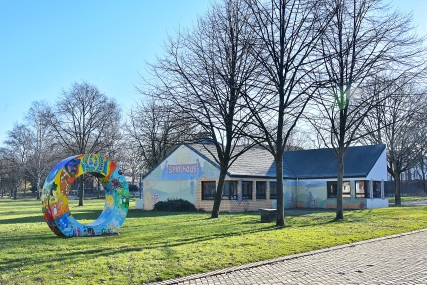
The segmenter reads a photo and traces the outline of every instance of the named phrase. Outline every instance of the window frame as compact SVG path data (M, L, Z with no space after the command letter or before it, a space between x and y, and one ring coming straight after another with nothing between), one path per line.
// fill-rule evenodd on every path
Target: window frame
M355 183L355 198L369 198L370 194L368 188L369 188L369 184L367 180L356 180ZM360 192L360 187L359 187L361 182L363 182L363 192ZM359 189L359 193L358 191Z
M256 193L256 200L266 200L267 198L267 182L265 181L256 181L255 185ZM260 195L259 189L258 185L263 185L263 195Z
M372 199L373 198L381 198L381 181L372 181L373 195Z
M337 198L337 181L326 181L327 183L327 198ZM343 198L347 199L351 198L351 185L350 181L343 181ZM344 192L344 188L346 184L347 185L349 186L349 191ZM330 189L332 186L334 190L331 193Z
M201 181L201 186L202 192L201 190L202 195L201 199L204 200L213 200L215 199L216 191L216 181ZM205 189L205 187L209 187L204 185L208 185L207 184L214 184L214 190L213 194L207 195L206 196ZM211 191L212 189L212 185L211 186L211 187L207 189L206 189L207 191Z
M224 182L222 198L224 200L237 200L237 189L238 181L236 180L228 180L224 181ZM225 193L227 183L229 186L233 186L235 187L231 187L226 191L230 191L226 194Z
M337 198L337 181L327 181L327 198Z
M241 186L242 184L241 194L242 192L242 200L252 200L253 194L253 189L252 191L253 184L252 186L253 182L251 181L242 181ZM244 192L245 188L244 185L248 185L249 187L248 189L250 193L247 193L246 196Z
M270 193L270 200L273 199L277 199L277 182L275 181L269 181ZM272 189L274 189L274 193L273 194ZM274 187L272 187L272 184L274 184Z
M343 181L343 198L351 198L351 185L350 181ZM347 185L348 187L348 191L344 191L344 190L346 187Z

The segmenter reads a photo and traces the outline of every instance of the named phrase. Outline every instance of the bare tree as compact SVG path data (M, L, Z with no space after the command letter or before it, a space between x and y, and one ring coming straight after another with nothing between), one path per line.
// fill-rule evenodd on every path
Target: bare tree
M21 181L25 180L25 167L28 162L28 157L30 153L31 145L30 147L31 134L30 130L26 126L22 124L15 124L12 130L7 132L7 138L5 141L6 148L1 149L3 159L6 161L8 177L11 183L10 196L13 196L15 200L17 196L18 187Z
M423 190L426 195L427 193L427 185L426 181L427 175L427 152L426 154L427 148L422 148L421 151L418 161L415 167L415 169L418 175L422 181L423 183Z
M132 185L136 185L136 181L138 173L140 172L141 160L140 152L137 150L139 149L137 144L133 143L131 141L127 143L126 147L123 147L122 161L123 169L125 170L123 170L126 175L130 175L131 179L131 183Z
M158 60L156 64L152 65L152 70L158 84L152 87L158 88L157 97L174 105L177 114L184 115L200 128L201 132L207 134L215 147L215 152L211 153L220 167L220 173L211 218L219 217L219 212L224 182L227 171L237 157L251 146L237 147L242 131L247 126L248 114L245 110L243 95L249 92L256 76L257 65L250 51L254 35L248 24L249 10L243 0L225 0L219 4L215 4L205 16L199 19L193 29L183 33L179 32L176 39L170 38L166 44L165 57Z
M37 199L40 199L40 185L43 175L47 175L47 171L54 165L55 161L59 160L58 154L55 150L57 149L57 145L55 141L52 127L50 126L47 118L51 112L50 106L44 101L34 101L32 104L25 118L26 125L30 132L28 135L29 152L26 168L29 173L35 180Z
M141 100L130 112L129 117L129 123L125 126L127 133L127 138L129 151L124 155L127 157L126 161L131 163L130 168L135 169L135 167L141 168L141 171L146 172L158 165L163 159L175 146L189 137L188 131L192 129L189 124L182 115L177 119L175 112L176 107L163 101L157 101L149 99L145 101ZM141 157L140 162L135 156Z
M11 176L16 184L20 181L24 183L24 193L25 195L26 183L29 179L36 186L37 196L39 200L39 190L42 177L47 174L47 172L57 159L55 149L55 144L51 129L47 122L47 118L50 113L50 108L46 102L41 101L39 102L33 102L25 118L25 123L15 125L13 129L9 131L7 140L5 141L6 147L3 151L4 156L15 171Z
M294 128L303 113L312 93L316 87L310 77L317 64L315 53L315 48L329 20L331 12L323 1L275 0L262 2L257 0L246 0L251 12L251 28L256 35L257 41L251 50L253 55L262 68L261 74L257 86L257 91L247 95L247 103L251 111L252 121L258 131L248 134L268 150L273 156L276 164L277 194L277 213L276 226L284 227L283 156Z
M376 144L381 143L387 145L387 158L388 164L387 169L389 173L393 178L395 183L395 205L401 205L400 178L402 173L411 169L419 162L419 158L422 157L423 151L427 146L427 142L425 138L427 135L427 128L425 112L427 108L427 99L426 94L417 87L415 80L407 81L406 78L401 78L382 92L393 93L388 95L382 104L373 108L362 125L361 132L368 134L365 138L365 141ZM376 82L368 92L381 97L381 95L376 94L380 88L376 87L382 83Z
M12 199L16 183L15 182L17 177L21 175L16 167L16 164L9 149L7 145L6 147L0 148L0 180L1 178L0 184L1 198L7 195Z
M50 124L54 131L59 143L66 151L68 155L72 155L90 153L112 154L113 146L120 138L120 110L115 100L109 98L98 90L98 88L85 82L80 83L74 82L68 90L63 90L60 98L56 103L50 118ZM79 201L79 206L83 206L84 192L84 182L82 178L80 182Z
M6 185L8 184L8 166L9 166L8 162L5 157L6 149L4 148L0 148L0 198L3 198L5 194Z
M336 7L336 12L325 33L319 45L324 59L324 64L318 75L325 78L324 87L316 98L318 99L315 114L325 119L317 121L316 128L322 135L323 142L330 147L337 157L338 162L337 177L337 200L336 219L343 219L342 191L344 168L344 155L348 147L359 139L357 132L364 119L372 109L382 103L383 98L379 99L372 95L360 97L367 85L366 79L372 78L375 74L396 72L397 76L414 67L422 52L420 41L412 32L411 17L394 12L390 13L388 7L381 4L380 0L331 0L330 5Z

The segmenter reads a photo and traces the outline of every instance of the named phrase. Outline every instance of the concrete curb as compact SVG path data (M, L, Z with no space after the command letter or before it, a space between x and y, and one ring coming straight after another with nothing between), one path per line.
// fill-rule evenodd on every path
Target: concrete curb
M362 244L371 243L383 240L399 238L405 236L427 231L427 229L420 230L383 237L366 240L352 243L348 244L340 245L322 249L310 251L308 252L290 255L273 259L251 263L246 264L208 272L204 273L196 274L178 278L174 279L171 279L159 282L149 283L147 284L156 285L172 285L196 279L204 278L217 275L225 274L237 271L249 269L256 267L282 262L288 260L298 259L299 258L318 254L328 252L357 246Z

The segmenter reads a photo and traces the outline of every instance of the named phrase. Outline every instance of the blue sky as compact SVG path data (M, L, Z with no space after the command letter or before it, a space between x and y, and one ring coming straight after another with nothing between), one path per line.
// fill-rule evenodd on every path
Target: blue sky
M141 75L145 74L146 61L153 62L156 55L162 52L162 44L168 34L173 35L178 26L188 27L210 7L210 0L162 0L92 1L14 0L0 0L0 146L6 137L6 132L13 128L14 123L21 121L33 101L45 100L51 103L55 102L62 89L68 89L71 83L84 81L97 86L100 91L116 99L124 111L129 110L140 97L135 91L134 85L139 85ZM414 11L414 22L418 27L418 34L427 35L427 0L391 0L392 4L406 12Z

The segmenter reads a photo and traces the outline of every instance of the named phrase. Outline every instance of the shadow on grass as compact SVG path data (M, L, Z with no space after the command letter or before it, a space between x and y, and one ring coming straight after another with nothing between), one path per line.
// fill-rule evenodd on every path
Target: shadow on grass
M161 231L165 225L147 225L151 227L158 227L152 234L146 236L140 233L144 230L144 225L138 225L134 224L126 228L125 235L130 238L124 242L121 236L103 236L88 238L75 238L61 239L50 232L21 234L17 236L3 236L0 246L5 252L8 244L40 245L41 249L54 248L58 246L68 247L64 250L54 250L42 258L37 252L26 255L27 263L35 263L42 264L47 267L52 263L66 259L76 264L80 261L102 257L111 257L117 254L123 254L155 249L168 255L173 255L178 246L185 245L200 246L197 244L212 240L222 239L226 240L231 237L264 232L270 232L285 229L290 227L278 228L273 221L261 228L242 229L238 224L252 224L257 225L261 223L256 212L247 214L254 217L251 221L243 221L238 218L234 221L230 220L233 224L233 228L224 229L222 224L218 224L219 228L215 228L216 232L200 233L193 228L189 235L180 236L178 230L176 235L172 236L174 230L170 228L167 236ZM206 217L206 213L185 213L140 211L130 210L128 218L136 219L143 218L169 217L187 215L194 218L181 221L177 225L184 227L191 225L198 226L197 221L208 220L215 220ZM351 222L365 219L372 214L372 210L367 210L344 211L344 220L331 220L329 214L321 223L328 224ZM5 255L6 259L0 260L0 267L9 268L20 267L22 260L22 254L13 254L13 249L11 254ZM312 218L312 215L326 212L323 210L316 210L295 215L291 218L298 216ZM87 214L97 215L99 209L85 212L85 218L89 218ZM94 245L87 248L78 247L86 243ZM172 221L166 227L175 227L176 223ZM313 224L303 224L295 227L313 226ZM221 216L227 217L229 214L221 214ZM28 222L27 218L21 218Z
M70 209L70 211L76 220L96 220L102 212L102 209L86 209L82 208L78 209ZM14 224L29 223L44 222L43 214L40 206L40 215L38 216L33 215L18 217L20 218L12 218L8 219L7 217L3 217L0 221L1 224ZM132 211L129 211L128 218L137 218L152 217L156 217L161 216L157 213L152 213L151 216L147 210L148 214L140 215L132 215ZM167 215L161 215L166 217ZM173 215L172 213L169 215Z
M206 213L198 212L165 212L143 211L138 212L130 210L128 214L127 218L131 219L169 217L187 215L193 217L198 214L199 218L187 219L173 222L165 227L179 227L182 223L182 227L186 227L193 222L204 220L216 220L209 217L205 217ZM223 233L216 233L206 236L200 236L189 238L185 238L178 241L177 240L167 243L170 245L180 245L192 242L204 241L213 239L248 233L252 233L260 231L266 231L278 229L275 225L269 225L258 230L254 229L245 231L239 229L231 232ZM16 218L4 219L0 222L3 224L15 224L17 225L25 223L45 223L42 213L38 216L31 216ZM99 215L101 211L99 210L89 210L72 215L78 220L95 220ZM32 235L29 232L28 235L16 237L2 238L2 242L11 242L19 240L26 240L30 242L32 239L36 240L40 240L40 235ZM152 225L130 226L126 227L131 230L130 235L134 231L139 231L148 226L158 227L158 225L154 224ZM156 242L152 240L153 236L150 236L150 246L144 248L153 248L165 245L165 241ZM245 223L238 219L237 218L235 221L231 220L227 225L237 225ZM158 231L158 240L163 237L162 232ZM58 239L53 233L50 233L49 238L52 237ZM105 236L93 237L96 238L105 238ZM222 215L227 217L227 214Z
M96 248L84 249L72 248L77 242L79 245L82 238L60 238L52 234L29 234L26 236L21 235L15 237L11 236L7 238L2 238L2 245L0 249L5 248L9 242L14 244L19 243L28 245L39 244L41 247L56 244L59 238L65 241L59 244L70 248L66 251L61 251L61 254L57 254L50 256L41 260L38 255L26 255L27 262L35 262L39 264L44 264L48 265L55 262L60 262L65 259L70 260L75 263L88 258L107 257L117 254L121 254L156 249L160 251L167 251L170 256L174 250L174 248L182 245L195 244L207 241L232 237L261 232L267 232L284 228L277 228L274 224L263 228L257 229L244 230L234 231L189 237L180 238L173 240L165 239L161 237L157 241L149 238L148 236L147 240L139 240L137 245L130 245L123 247L111 246L107 248ZM18 257L12 256L0 261L0 267L19 267L22 261L22 257ZM107 241L106 239L114 239L120 236L97 236L89 238L91 241L95 240L99 240L99 244L112 243L114 240Z
M26 216L18 218L11 218L9 219L5 218L1 219L1 224L17 224L28 223L45 222L44 217L43 219L43 214L40 210L40 216ZM100 216L101 212L100 210L95 210L93 211L87 211L74 214L73 215L76 220L94 220Z
M146 218L169 217L187 215L198 215L202 216L209 215L207 218L194 218L184 220L187 222L203 220L215 220L215 218L211 218L209 213L205 212L171 212L149 211L145 211L130 209L126 218ZM96 220L103 210L98 209L92 209L94 210L79 208L81 209L71 209L70 211L76 220ZM44 222L43 214L40 210L40 216L34 216L34 215L17 218L13 218L9 219L5 218L1 220L1 224L14 224L29 223ZM293 209L291 210L285 211L285 217L288 216L295 217L321 213L326 213L332 211L320 209ZM257 212L250 212L248 213L241 213L241 215L252 216L255 218L259 218L259 220L240 222L241 224L261 223L259 213ZM223 217L234 216L236 213L221 213L219 218Z
M1 224L17 224L28 223L32 223L45 222L45 221L42 214L39 216L31 216L16 218L6 219L8 218L4 219L1 220Z
M159 211L145 210L133 209L129 209L127 217L135 218L144 217L158 217L169 216L173 216L180 215L178 216L187 215L205 215L210 214L210 213L198 211L188 212L173 212Z
M314 214L323 213L331 213L336 211L333 209L312 208L309 209L305 208L303 209L296 208L292 209L285 209L285 216L301 216Z
M411 207L424 206L422 205L409 205L411 204L401 205L389 204L389 207L392 208L398 208L403 207L401 208Z

